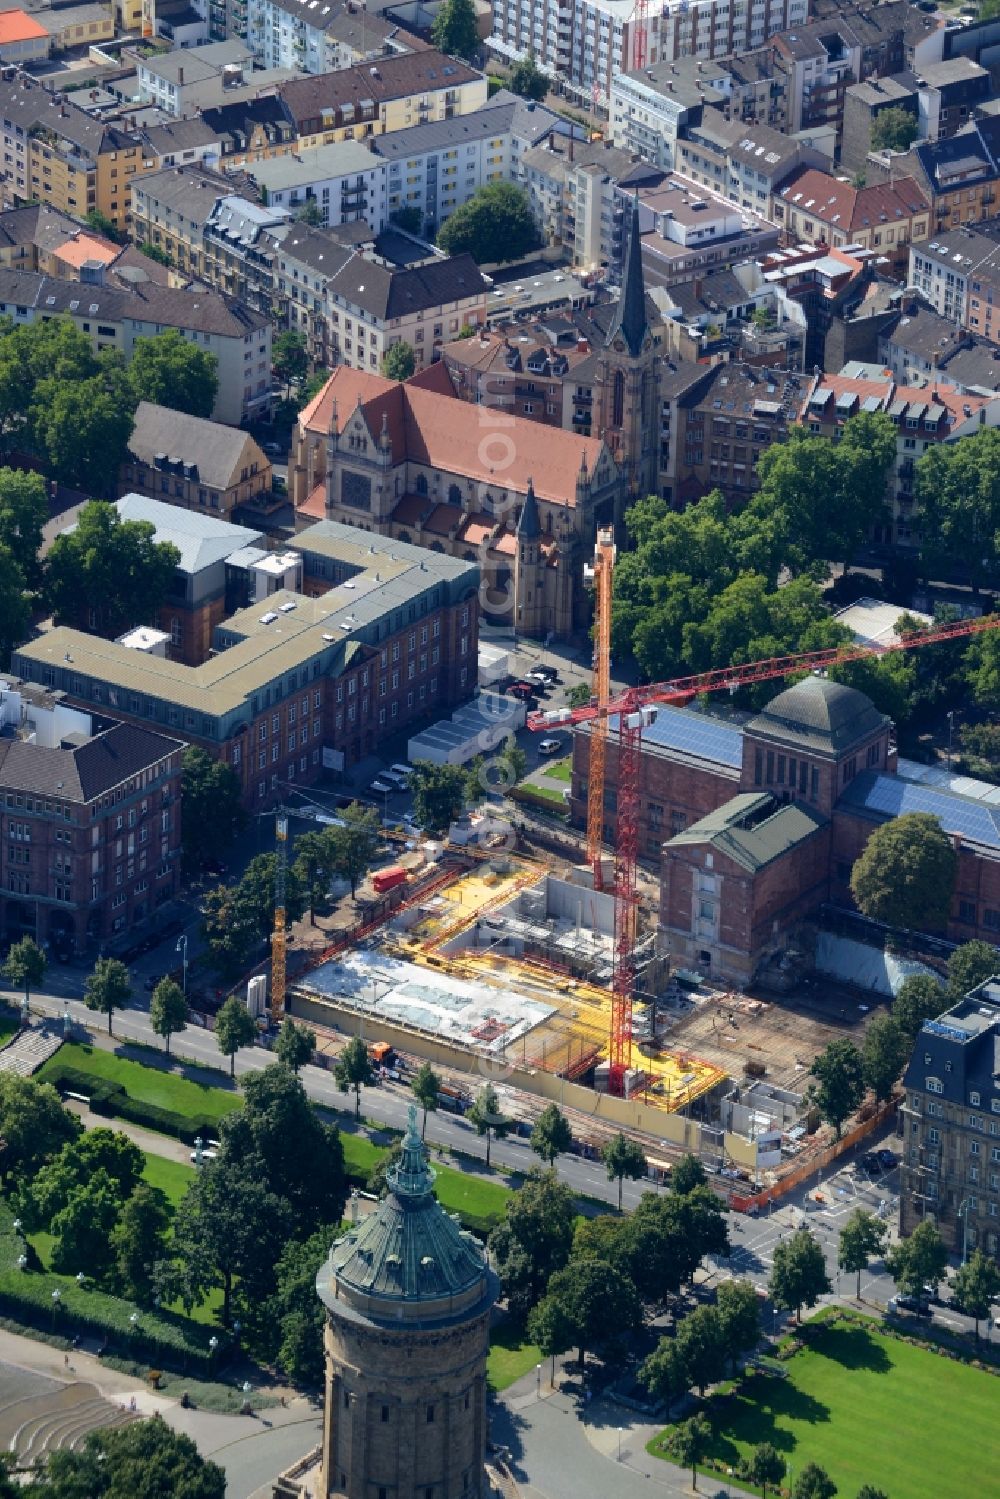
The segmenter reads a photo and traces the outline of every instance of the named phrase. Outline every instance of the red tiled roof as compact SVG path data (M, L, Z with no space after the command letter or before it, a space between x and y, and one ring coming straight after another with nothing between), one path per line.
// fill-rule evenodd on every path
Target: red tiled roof
M334 400L337 404L338 430L342 430L344 423L354 411L359 401L365 402L380 394L397 388L396 382L345 366L339 366L319 392L300 414L298 420L304 429L322 433L328 432Z
M10 44L50 36L48 30L22 10L16 9L0 13L0 45Z
M297 509L297 514L306 515L318 519L326 519L326 488L325 483L319 483L310 493L304 502Z
M501 555L512 556L516 554L517 547L516 536L511 531L504 531L497 538L490 550Z
M832 391L834 401L843 394L855 394L860 402L874 396L886 411L898 401L943 409L950 424L960 423L969 419L966 409L973 416L996 397L960 393L952 386L938 382L922 388L899 385L890 378L883 380L823 374L815 389ZM808 396L800 410L800 417L805 417L808 409Z
M451 529L460 525L463 515L462 507L452 504L441 503L437 505L424 524L424 529L439 535L447 535Z
M482 512L476 512L469 516L462 525L458 533L456 540L472 546L480 545L492 533L495 523L491 517Z
M404 495L394 509L390 518L392 523L410 526L416 526L428 504L428 497L409 493Z
M892 224L905 221L914 214L927 211L929 205L917 182L908 176L893 183L878 183L858 189L815 168L803 168L781 191L781 197L792 207L835 230L851 234L861 229L878 227L881 223Z

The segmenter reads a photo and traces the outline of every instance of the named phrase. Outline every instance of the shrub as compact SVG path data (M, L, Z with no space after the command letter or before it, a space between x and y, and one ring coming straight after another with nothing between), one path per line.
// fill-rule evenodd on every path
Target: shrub
M46 1077L62 1094L75 1093L89 1098L92 1111L104 1117L118 1117L192 1144L199 1135L203 1138L215 1137L218 1130L218 1120L195 1118L131 1097L121 1084L101 1079L67 1065L50 1068Z

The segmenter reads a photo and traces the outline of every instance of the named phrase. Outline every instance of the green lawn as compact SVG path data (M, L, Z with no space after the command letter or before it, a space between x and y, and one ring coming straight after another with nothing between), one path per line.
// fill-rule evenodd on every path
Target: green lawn
M809 1345L786 1363L788 1379L754 1378L738 1394L707 1406L715 1434L712 1456L732 1466L756 1444L770 1441L798 1472L810 1460L824 1467L847 1499L867 1482L886 1492L888 1499L960 1499L981 1492L985 1474L995 1473L1000 1459L1000 1439L996 1417L1000 1385L996 1376L879 1334L876 1322L859 1318L831 1325L821 1318L809 1325ZM648 1450L658 1456L657 1437Z
M386 1152L386 1147L378 1146L362 1135L342 1131L340 1136L344 1154L346 1169L351 1177L367 1179L378 1162Z
M143 1171L143 1180L150 1185L162 1191L170 1204L171 1211L176 1210L194 1177L195 1167L147 1153L145 1167Z
M487 1364L487 1376L490 1388L499 1394L543 1360L539 1347L526 1340L526 1335L521 1328L504 1320L492 1329Z
M35 1075L43 1081L60 1067L70 1067L121 1085L132 1098L194 1118L218 1120L241 1105L241 1094L217 1086L194 1082L179 1074L123 1058L104 1050L76 1043L66 1043Z
M503 1219L507 1202L511 1194L510 1189L496 1182L446 1166L434 1163L435 1174L435 1192L443 1207L450 1212L458 1213L466 1227L486 1234Z
M572 761L570 756L566 758L549 764L543 773L545 777L566 783L570 783L572 778Z
M566 809L566 802L561 789L555 786L546 785L543 780L527 783L524 789L548 802L552 802L562 809Z
M8 1008L3 1004L0 1008L0 1049L19 1031L19 1017L17 1011Z

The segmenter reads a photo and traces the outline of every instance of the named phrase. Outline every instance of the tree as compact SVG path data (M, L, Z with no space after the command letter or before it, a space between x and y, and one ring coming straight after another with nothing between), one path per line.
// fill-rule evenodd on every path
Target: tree
M622 1212L623 1181L626 1177L631 1180L641 1180L647 1173L647 1160L640 1145L620 1132L602 1144L600 1155L607 1171L608 1181L618 1180L618 1212Z
M927 1219L918 1224L908 1239L901 1240L891 1247L886 1257L886 1267L899 1290L912 1295L920 1295L926 1285L936 1286L945 1274L948 1256L946 1247L936 1226Z
M857 1499L889 1499L885 1492L875 1488L874 1486L866 1484L858 1492Z
M288 1200L270 1190L251 1162L230 1161L224 1152L217 1160L203 1163L176 1211L171 1249L174 1257L175 1290L188 1311L214 1289L223 1290L222 1321L227 1328L231 1323L233 1286L239 1280L242 1295L248 1302L270 1291L273 1281L273 1267L294 1230L294 1218Z
M511 91L528 100L539 102L545 98L549 88L549 82L545 75L537 66L533 52L529 52L526 56L515 63L508 76L508 87Z
M298 1025L289 1017L283 1021L275 1046L275 1054L297 1074L304 1065L311 1061L316 1049L316 1040L314 1032L306 1025Z
M261 942L260 915L240 893L239 888L221 885L206 892L201 903L202 919L201 930L206 942L212 965L223 978L232 979L242 973Z
M108 1034L113 1035L112 1025L114 1010L127 1008L132 996L132 980L127 968L120 960L112 958L99 958L86 982L84 996L85 1004L90 1009L108 1016Z
M924 1020L937 1018L948 1005L941 983L932 974L915 974L905 978L896 995L891 1008L892 1017L897 1021L910 1044L914 1041L922 1026Z
M814 1060L810 1072L818 1081L811 1091L823 1119L832 1124L839 1140L843 1123L859 1106L864 1095L863 1058L857 1047L846 1038L838 1038L830 1043Z
M1000 1268L995 1260L977 1247L966 1262L960 1266L952 1282L952 1303L966 1315L975 1319L975 1341L979 1342L979 1322L990 1315L993 1301L1000 1293Z
M37 558L41 547L43 528L49 518L48 496L44 480L40 474L31 471L2 467L0 471L0 545L6 548L26 579L32 583L38 580Z
M550 1358L550 1386L554 1383L555 1356L565 1354L573 1345L574 1328L561 1303L547 1296L539 1305L533 1308L529 1316L527 1325L528 1335L538 1347L542 1355Z
M942 576L941 568L958 568L977 592L985 578L993 573L997 563L1000 538L1000 434L994 429L984 428L955 444L930 444L915 466L915 493L921 537L921 568L924 576Z
M153 1499L224 1499L227 1479L223 1468L201 1456L191 1438L173 1431L158 1414L146 1420L88 1433L81 1451L62 1450L51 1453L41 1495L46 1499L49 1490L53 1499Z
M7 1187L32 1178L45 1162L55 1157L65 1144L77 1136L81 1129L79 1121L64 1109L58 1094L53 1086L4 1071L0 1076L0 1176Z
M565 1267L574 1249L575 1200L569 1188L558 1180L554 1172L535 1170L529 1174L519 1190L507 1200L504 1219L490 1234L489 1247L512 1318L522 1319L540 1302L553 1275Z
M307 1237L323 1225L341 1221L347 1196L347 1184L342 1143L336 1126L324 1124L309 1099L301 1081L285 1064L278 1062L243 1077L244 1109L233 1112L220 1123L224 1158L256 1172L271 1192L291 1204L298 1237Z
M428 1112L437 1112L439 1098L440 1078L434 1071L429 1062L424 1062L418 1070L411 1083L411 1088L423 1112L422 1120L421 1139L425 1138Z
M697 1490L697 1467L707 1451L711 1440L711 1428L705 1417L697 1415L677 1425L670 1436L670 1450L680 1465L691 1469L693 1490Z
M479 48L478 22L473 0L445 0L434 21L431 32L432 44L442 52L459 57L467 61L473 59Z
M88 379L66 384L53 377L40 381L36 387L30 417L36 443L50 471L65 485L93 494L107 496L115 494L119 471L133 426L133 414L130 401L119 388L110 388L106 375L98 374Z
M655 1349L648 1355L638 1369L639 1378L650 1394L664 1405L668 1419L671 1406L674 1400L689 1389L690 1383L684 1363L673 1338L661 1337Z
M6 664L15 645L23 641L26 635L30 613L29 603L25 591L26 584L24 575L7 546L0 545L0 665Z
M822 1467L810 1461L801 1471L795 1481L792 1491L792 1499L833 1499L839 1489Z
M276 1267L276 1287L268 1305L268 1321L276 1331L277 1361L287 1376L296 1384L317 1385L323 1382L323 1331L325 1311L316 1293L316 1277L337 1234L336 1228L322 1227L304 1241L292 1240L283 1250Z
M550 1103L542 1111L531 1132L530 1141L531 1148L549 1167L554 1166L557 1156L568 1152L572 1145L572 1132L568 1121L555 1103Z
M150 1021L153 1031L164 1038L166 1052L169 1056L171 1036L185 1029L187 1022L187 1002L181 987L173 980L168 977L160 980L153 991L150 1009Z
M295 862L294 867L308 905L310 924L315 925L315 907L326 899L333 868L333 849L328 828L321 831L310 830L299 836L295 842Z
M31 1181L22 1188L18 1200L18 1211L30 1229L48 1229L56 1216L65 1209L74 1192L87 1185L99 1171L110 1184L122 1205L139 1183L146 1162L142 1151L122 1133L105 1127L99 1127L77 1136L64 1145L56 1157L36 1172Z
M718 1288L716 1307L720 1321L722 1340L727 1358L733 1363L742 1355L756 1347L761 1335L760 1310L760 1299L754 1284L745 1280L730 1280L721 1282Z
M822 1248L812 1233L803 1226L787 1240L781 1241L775 1246L772 1269L768 1284L769 1293L774 1306L794 1312L796 1321L800 1320L801 1308L814 1306L820 1297L831 1292L832 1286L827 1272Z
M291 381L304 379L308 371L308 357L305 336L299 330L291 329L281 333L272 341L272 367L276 375L287 384Z
M681 1320L675 1333L675 1345L690 1382L702 1396L706 1387L720 1379L725 1371L727 1360L727 1342L719 1312L714 1306L701 1305Z
M688 1152L673 1166L670 1176L670 1189L679 1196L687 1196L697 1188L707 1185L708 1180L707 1173L698 1158Z
M414 373L416 368L416 353L412 346L404 340L398 340L387 349L382 360L382 373L385 378L402 382L409 379Z
M449 216L438 233L438 245L449 255L470 254L478 264L500 262L518 259L540 246L540 236L526 192L520 187L508 182L493 182L483 186Z
M242 1047L253 1044L257 1034L256 1021L239 995L233 994L226 999L216 1016L215 1031L217 1045L221 1054L230 1058L230 1077L235 1077L235 1055Z
M786 1471L786 1463L771 1443L763 1442L753 1448L743 1467L743 1474L749 1481L760 1485L764 1499L766 1498L768 1484L775 1488L781 1483Z
M513 786L526 775L528 767L528 759L526 751L518 744L515 737L511 735L506 740L497 758L502 782L505 786Z
M125 244L125 237L114 221L101 211L96 209L90 209L84 217L84 223L96 234L106 238L117 244Z
M335 1065L335 1076L339 1089L346 1094L352 1087L355 1092L355 1117L360 1120L360 1094L362 1086L372 1086L375 1080L375 1075L366 1045L361 1038L355 1037L348 1040Z
M872 121L870 136L871 150L876 151L906 152L919 134L919 121L914 114L900 107L890 107L878 113Z
M353 899L359 881L369 868L375 856L381 829L379 815L376 809L352 803L339 813L342 825L329 829L332 873L349 881Z
M166 1255L170 1216L165 1196L160 1190L141 1182L122 1206L111 1236L111 1248L114 1256L115 1288L120 1295L144 1305L152 1299L154 1266Z
M589 683L579 683L572 687L567 694L567 704L571 708L587 706L593 691Z
M948 981L947 996L950 1001L957 1002L984 981L1000 971L1000 954L992 943L980 940L967 942L956 949L948 959Z
M861 1051L863 1079L878 1101L891 1099L893 1087L900 1075L909 1053L908 1039L898 1021L889 1013L882 1012L873 1018L866 1031Z
M26 1010L30 1000L30 990L37 987L43 980L47 964L46 955L30 936L25 936L11 946L7 957L3 964L3 975L13 984L24 991Z
M136 402L145 401L206 419L211 418L218 391L218 362L216 356L187 338L176 328L152 336L136 338L128 368L128 378Z
M51 1256L51 1267L59 1273L75 1274L85 1267L86 1273L100 1284L107 1282L114 1267L114 1253L112 1235L122 1209L122 1200L117 1186L102 1168L94 1172L86 1182L76 1186L70 1191L65 1206L53 1216L49 1228L54 1240Z
M478 1135L486 1138L486 1166L490 1167L491 1143L494 1138L503 1139L511 1126L511 1121L501 1113L497 1094L491 1083L487 1083L476 1097L466 1116L476 1129Z
M394 210L390 216L390 222L404 232L416 236L420 234L423 222L423 216L421 210L414 205L405 205Z
M680 1264L683 1280L690 1280L706 1255L728 1255L730 1246L725 1209L720 1199L708 1184L694 1187L684 1194L672 1193L664 1199L666 1219L672 1224L683 1246Z
M858 1208L851 1213L840 1233L838 1252L838 1265L845 1273L856 1273L856 1300L861 1301L861 1275L867 1269L871 1259L881 1255L884 1251L888 1236L888 1226L874 1214Z
M462 767L447 765L439 766L426 761L417 760L414 764L410 777L410 787L413 797L414 814L420 827L433 836L443 833L464 809L467 789L467 774Z
M58 535L45 562L45 588L58 623L93 622L95 633L111 638L138 622L153 622L172 585L181 554L171 542L155 542L155 528L151 522L122 520L114 506L94 500L81 509L75 531Z
M182 761L182 840L185 862L193 869L210 860L219 859L246 824L239 779L230 766L210 755L202 747L191 745L185 750Z
M641 1324L641 1306L634 1286L626 1274L598 1259L573 1257L566 1266L551 1277L545 1302L552 1299L571 1333L571 1345L577 1347L579 1366L583 1367L587 1350L620 1341Z
M277 867L277 859L275 854L258 854L250 861L232 896L233 905L238 909L242 907L248 917L252 919L261 940L268 940L273 930L274 920ZM305 910L305 896L297 873L293 865L285 871L285 909L287 922L294 923L300 919Z

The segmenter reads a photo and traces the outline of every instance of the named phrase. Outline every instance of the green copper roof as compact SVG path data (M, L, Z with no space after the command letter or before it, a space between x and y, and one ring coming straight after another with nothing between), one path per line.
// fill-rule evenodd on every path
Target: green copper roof
M416 1123L416 1108L411 1105L400 1161L387 1175L388 1193L376 1210L336 1241L330 1252L328 1273L337 1284L370 1297L411 1302L437 1302L468 1291L481 1282L485 1293L489 1270L479 1242L442 1208L433 1194L434 1173L427 1163Z

